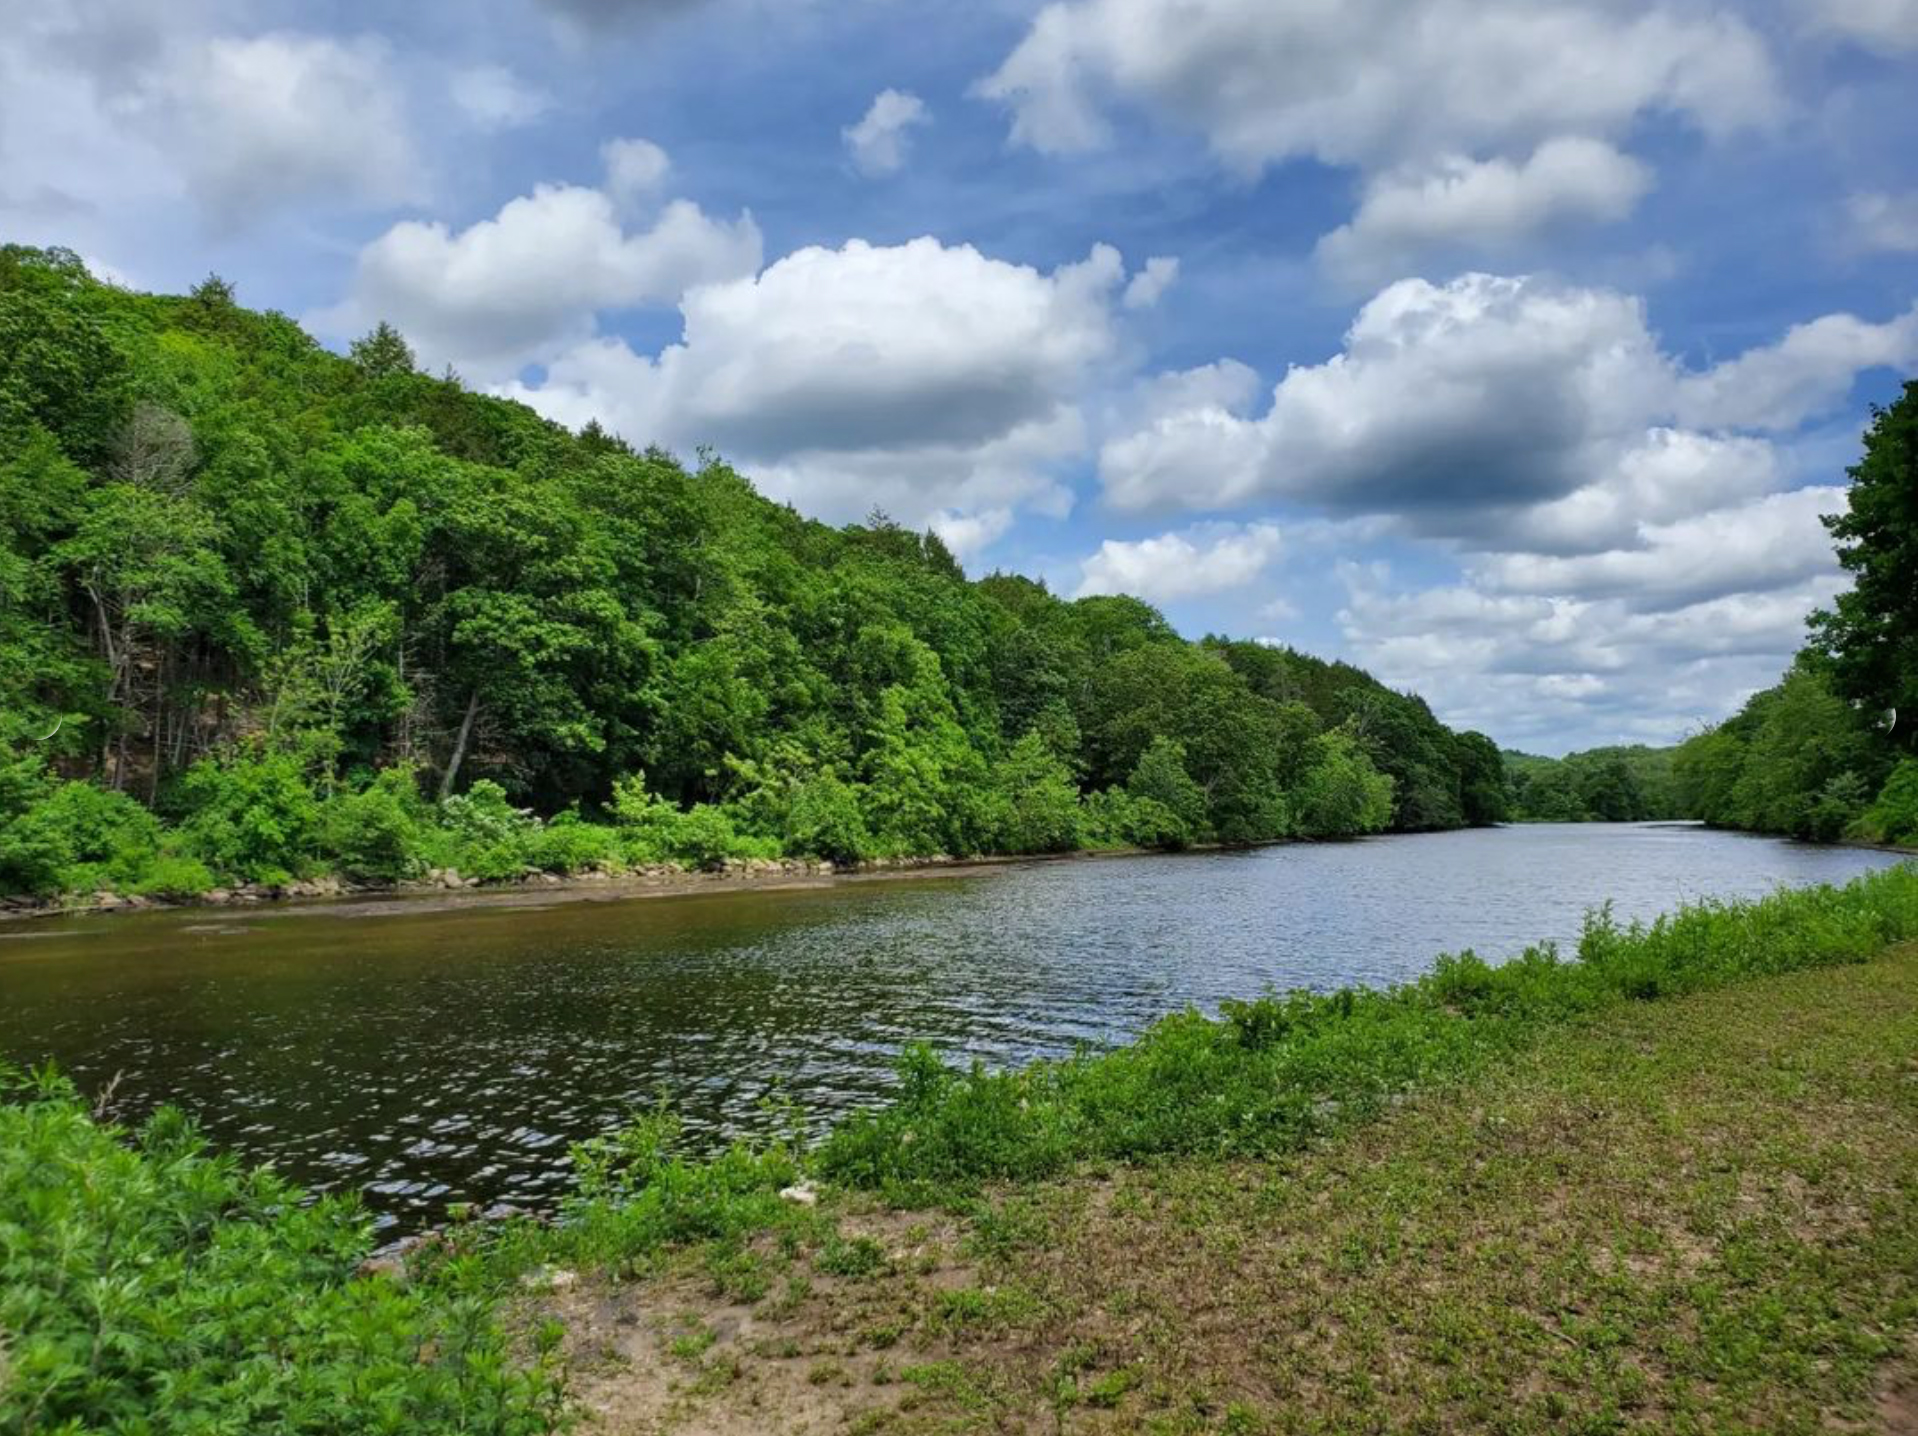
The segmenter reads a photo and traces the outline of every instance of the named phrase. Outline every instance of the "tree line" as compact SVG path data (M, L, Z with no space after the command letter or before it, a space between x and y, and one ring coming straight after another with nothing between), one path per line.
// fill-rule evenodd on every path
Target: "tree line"
M1126 596L1065 600L1017 574L969 580L942 542L884 517L836 529L767 500L716 456L691 464L589 425L576 435L521 406L418 371L403 338L384 324L337 356L281 314L249 311L217 277L184 296L144 295L94 280L70 252L0 248L0 893L121 892L175 895L325 872L385 881L450 866L472 877L788 856L836 859L1251 841L1457 827L1506 817L1504 764L1488 737L1446 729L1423 703L1348 665L1219 637L1187 642L1148 604Z
M1716 825L1824 841L1846 838L1905 844L1918 842L1918 761L1912 755L1918 728L1918 381L1910 381L1893 404L1875 410L1859 463L1851 468L1847 509L1825 520L1852 586L1811 618L1809 640L1778 685L1754 695L1734 717L1685 741L1672 756L1673 783L1682 810Z

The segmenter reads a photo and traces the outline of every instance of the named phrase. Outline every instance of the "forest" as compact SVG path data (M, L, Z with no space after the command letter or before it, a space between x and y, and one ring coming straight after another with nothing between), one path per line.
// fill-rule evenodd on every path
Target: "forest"
M1493 823L1508 817L1504 763L1489 737L1448 730L1422 701L1345 664L1219 636L1187 642L1148 604L1126 596L1067 600L1016 574L970 580L941 541L885 517L835 529L768 501L714 454L691 465L590 425L577 435L446 374L421 374L400 334L383 324L339 356L280 314L247 310L218 276L182 296L143 295L95 279L71 252L0 248L0 894L189 897L229 883L278 884L321 873L380 883L451 869L470 879L802 856L845 863L882 858L1324 838Z
M1502 753L1508 783L1510 819L1525 822L1628 822L1683 818L1671 777L1672 749L1631 745L1595 748L1553 758L1514 751Z

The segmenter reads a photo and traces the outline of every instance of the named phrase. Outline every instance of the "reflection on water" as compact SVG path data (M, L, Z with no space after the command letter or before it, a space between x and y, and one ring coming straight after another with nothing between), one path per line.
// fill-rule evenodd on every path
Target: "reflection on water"
M966 876L768 892L357 918L274 913L155 913L0 927L0 1054L19 1062L53 1058L91 1089L121 1073L116 1095L128 1116L168 1100L194 1111L217 1140L317 1188L358 1187L396 1229L432 1220L452 1201L548 1206L567 1182L566 1146L665 1096L707 1135L760 1121L762 1099L782 1093L817 1118L875 1098L887 1087L891 1054L911 1039L998 1064L1126 1038L1167 1010L1275 988L1391 983L1417 975L1443 950L1503 957L1540 938L1575 939L1584 909L1610 898L1621 917L1649 916L1691 897L1757 895L1781 883L1838 881L1896 860L1885 853L1807 847L1675 826L1531 827L1231 853L1045 863Z

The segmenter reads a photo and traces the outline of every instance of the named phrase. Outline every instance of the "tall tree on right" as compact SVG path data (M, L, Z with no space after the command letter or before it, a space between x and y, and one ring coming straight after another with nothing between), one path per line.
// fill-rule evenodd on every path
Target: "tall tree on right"
M1849 471L1852 480L1847 512L1826 516L1825 523L1837 541L1839 561L1854 579L1854 587L1812 618L1813 639L1832 657L1832 682L1841 696L1873 709L1896 710L1893 738L1909 748L1918 734L1918 380L1912 380L1895 403L1875 411L1861 461Z

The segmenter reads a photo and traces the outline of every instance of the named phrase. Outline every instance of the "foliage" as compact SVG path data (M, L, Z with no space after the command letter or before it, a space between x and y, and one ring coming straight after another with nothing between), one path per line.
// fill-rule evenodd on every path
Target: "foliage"
M306 868L319 847L321 808L296 759L287 753L239 752L201 760L181 775L172 800L181 814L180 831L189 851L220 874L253 882L282 882Z
M427 1287L354 1274L371 1249L371 1224L351 1201L330 1197L310 1203L266 1169L243 1170L230 1159L209 1155L189 1120L164 1109L132 1134L92 1120L65 1080L0 1070L0 1330L6 1331L0 1429L196 1433L213 1431L538 1433L550 1430L556 1411L554 1387L539 1366L525 1371L510 1360L487 1301L462 1293L453 1279Z
M321 846L343 874L360 880L395 881L413 876L419 866L425 817L414 773L409 767L396 766L383 770L360 790L340 793L326 803L321 824Z
M1873 842L1900 844L1918 843L1918 759L1906 758L1899 762L1870 806L1856 822L1859 835Z
M1333 730L1315 738L1313 755L1296 796L1296 831L1303 836L1317 838L1351 837L1384 829L1392 816L1393 779L1377 772L1355 739L1343 730Z
M1825 841L1839 837L1860 817L1891 766L1889 745L1860 712L1831 691L1829 665L1810 650L1802 655L1780 685L1755 695L1735 718L1684 743L1673 756L1673 776L1681 808L1714 824Z
M1516 752L1503 754L1513 817L1520 821L1563 822L1635 822L1686 816L1673 776L1673 750L1633 745L1585 750L1557 759Z
M1897 737L1907 748L1918 717L1918 580L1918 380L1912 380L1892 405L1875 409L1860 462L1849 470L1851 481L1844 510L1825 519L1837 543L1839 561L1852 577L1853 587L1812 620L1815 643L1831 660L1831 688L1875 715L1897 713Z
M34 749L63 775L135 797L177 822L159 848L226 881L280 879L324 866L378 882L437 867L488 880L633 862L713 863L780 852L851 862L873 857L1285 837L1320 733L1348 724L1373 767L1393 778L1393 827L1426 828L1499 819L1503 788L1495 751L1355 668L1256 644L1184 641L1150 605L1121 595L1062 600L1034 581L1000 573L970 582L941 541L884 517L836 530L768 501L721 461L689 465L591 426L574 435L517 404L418 373L402 335L384 323L336 356L280 316L247 311L216 276L183 298L141 294L94 280L71 254L0 246L0 742ZM0 887L49 893L102 879L97 867L30 833L13 839ZM643 770L657 804L590 833L624 781Z

